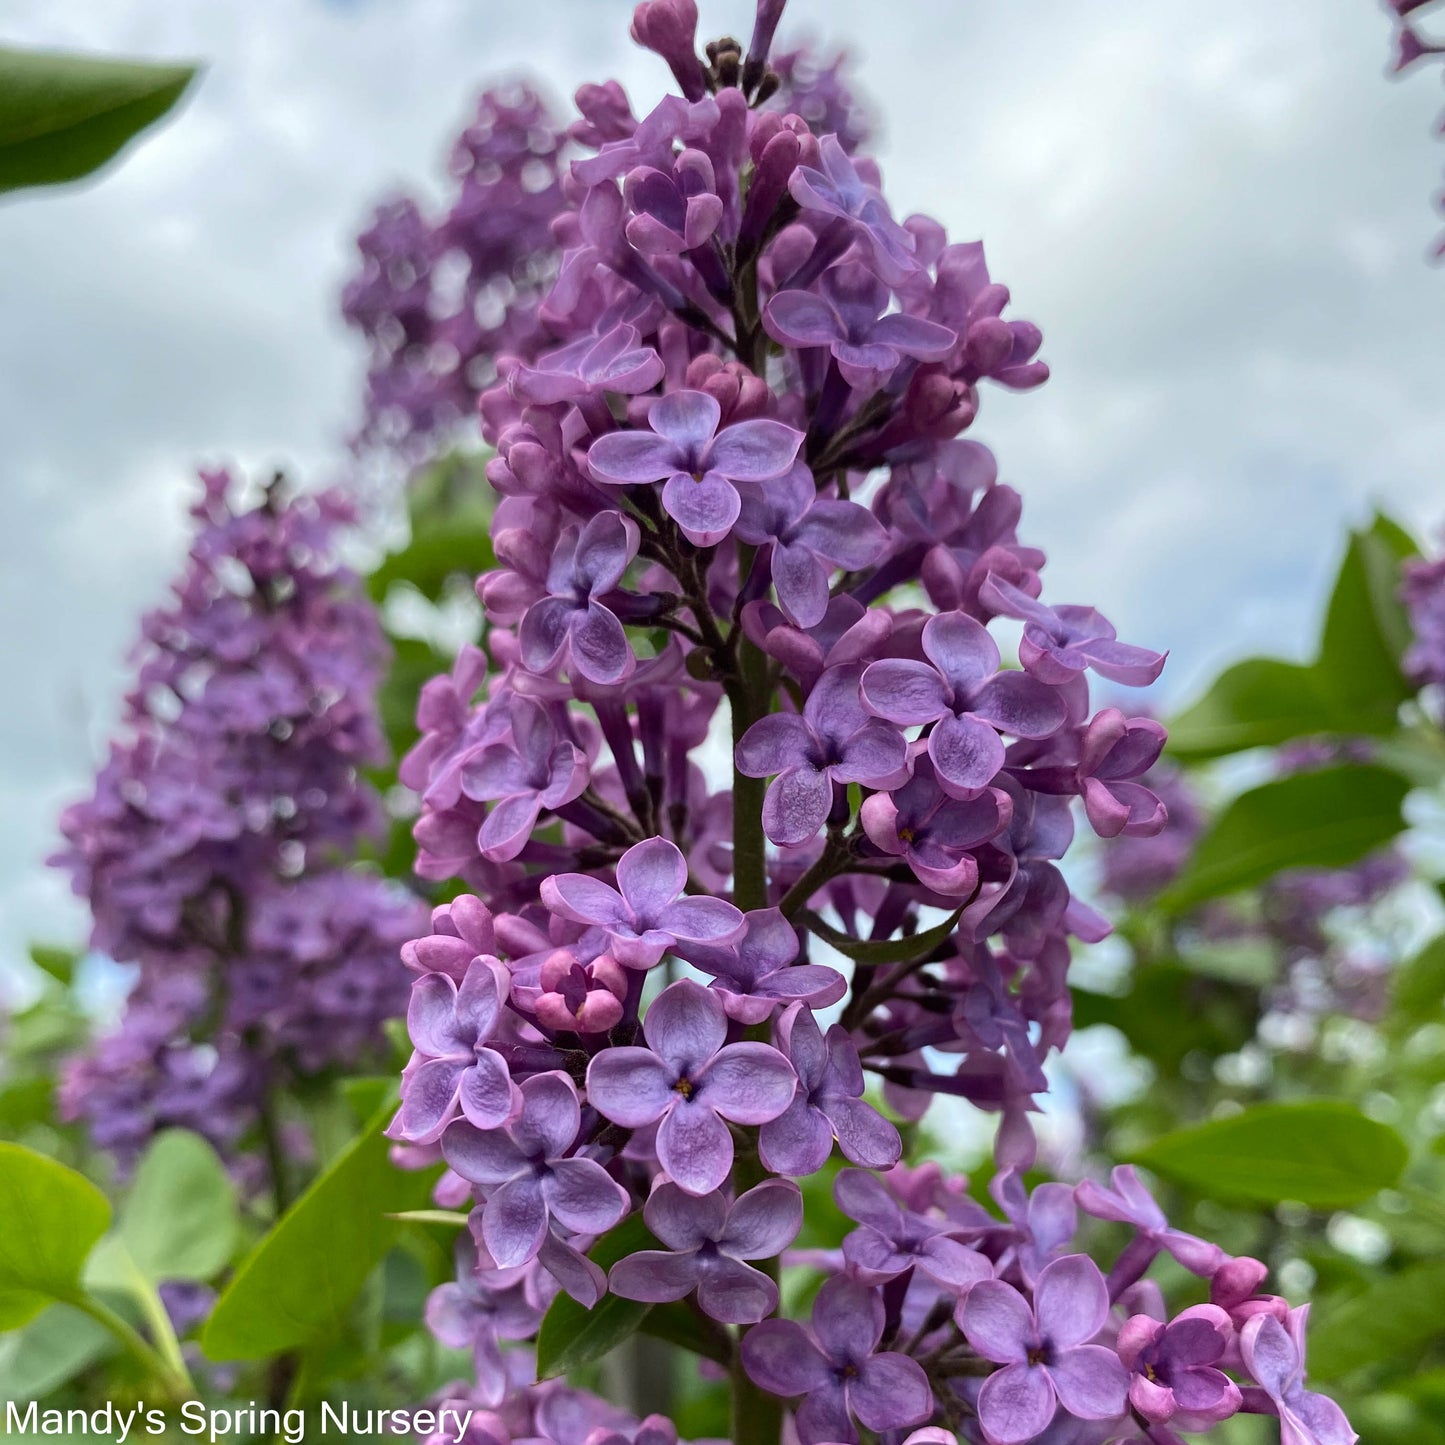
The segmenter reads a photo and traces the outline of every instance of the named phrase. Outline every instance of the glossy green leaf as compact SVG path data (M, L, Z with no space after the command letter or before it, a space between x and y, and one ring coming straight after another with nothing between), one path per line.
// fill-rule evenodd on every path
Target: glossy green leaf
M1254 658L1237 663L1220 674L1206 693L1169 723L1168 751L1180 759L1200 760L1266 746L1275 746L1293 738L1335 731L1337 719L1312 667L1268 658Z
M213 1360L265 1358L303 1346L319 1345L341 1332L353 1302L396 1238L399 1225L390 1215L426 1205L434 1173L400 1171L389 1160L389 1143L382 1132L392 1111L390 1105L378 1112L364 1132L345 1149L247 1256L218 1302L201 1336L202 1349Z
M558 1295L545 1314L537 1339L537 1370L539 1379L553 1378L601 1359L638 1329L650 1306L608 1293L590 1310L564 1293ZM662 1247L647 1229L640 1211L636 1211L597 1242L589 1257L605 1271L621 1259L639 1250Z
M16 1144L0 1142L0 1330L18 1328L55 1301L75 1297L86 1257L109 1226L111 1207L99 1189L83 1176L53 1160Z
M1324 1381L1379 1363L1407 1363L1413 1353L1440 1334L1445 1293L1445 1260L1418 1262L1382 1280L1354 1298L1315 1311L1312 1317L1307 1361L1311 1377Z
M1289 1200L1324 1210L1356 1204L1397 1183L1408 1157L1408 1147L1395 1131L1343 1103L1320 1101L1284 1104L1259 1104L1232 1116L1164 1136L1137 1155L1138 1163L1211 1197L1270 1205Z
M700 1357L725 1365L729 1363L731 1349L728 1337L720 1327L709 1330L703 1319L685 1303L655 1305L648 1309L638 1326L639 1332L682 1348Z
M200 1135L177 1129L158 1134L142 1157L121 1214L117 1233L137 1268L148 1281L177 1280L210 1281L229 1261L237 1239L239 1212L231 1180L213 1148Z
M1395 726L1399 706L1413 691L1401 671L1401 658L1412 636L1408 617L1399 596L1400 563L1416 551L1413 541L1393 523L1378 515L1370 529L1352 532L1328 607L1316 668L1319 686L1334 708L1356 733L1389 733Z
M101 1324L65 1305L52 1305L22 1329L0 1337L0 1402L11 1400L22 1402L42 1398L117 1347L113 1336Z
M1235 798L1200 841L1184 873L1160 900L1164 908L1175 913L1215 897L1258 885L1283 869L1299 867L1341 867L1352 863L1394 838L1405 826L1400 811L1409 786L1397 773L1371 764L1320 769L1274 780Z
M193 65L128 61L68 53L0 48L0 191L69 182L90 174L116 155L129 140L164 116L178 101L196 72Z
M887 965L913 962L925 959L947 940L955 928L962 912L959 908L941 923L922 932L901 938L878 941L859 940L834 928L811 911L803 912L798 919L808 930L853 961L869 965Z

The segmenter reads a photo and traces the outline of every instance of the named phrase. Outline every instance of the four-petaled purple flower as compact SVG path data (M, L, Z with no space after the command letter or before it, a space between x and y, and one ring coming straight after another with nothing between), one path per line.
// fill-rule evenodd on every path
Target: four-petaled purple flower
M476 1128L494 1129L516 1116L523 1102L504 1059L487 1045L500 1018L510 985L506 969L494 959L477 957L467 966L460 985L446 973L423 973L413 985L407 1016L409 1034L416 1048L403 1076L403 1103L388 1132L393 1137L417 1144L435 1142L460 1111Z
M771 336L788 347L828 347L845 380L855 389L876 389L907 357L923 361L941 361L958 342L957 332L937 322L899 312L883 314L889 302L890 289L862 266L845 265L831 269L825 279L828 295L802 290L785 290L773 295L764 310L764 323Z
M1132 686L1146 686L1158 679L1168 655L1118 641L1113 625L1093 608L1071 605L1048 607L995 573L990 575L980 590L980 601L994 612L1023 620L1025 624L1019 650L1020 661L1027 671L1047 684L1060 685L1071 682L1089 668L1109 680Z
M625 1298L653 1303L681 1300L696 1289L698 1306L713 1319L730 1324L753 1324L763 1319L777 1307L778 1291L774 1281L745 1261L775 1258L796 1239L803 1217L802 1197L797 1185L781 1180L766 1180L729 1203L719 1191L698 1198L667 1182L655 1187L644 1208L644 1222L667 1249L639 1251L616 1264L609 1275L610 1291Z
M979 1420L995 1445L1023 1445L1048 1427L1058 1403L1069 1414L1084 1420L1111 1420L1124 1412L1128 1391L1128 1376L1115 1351L1090 1343L1104 1327L1110 1310L1106 1283L1093 1261L1082 1255L1068 1255L1049 1264L1038 1276L1032 1305L1012 1286L998 1279L975 1284L960 1307L959 1322L971 1347L985 1358L1005 1367L986 1378L978 1399Z
M789 189L800 206L849 223L864 243L869 261L882 280L895 286L910 279L918 270L915 237L894 219L880 190L860 177L858 169L835 136L824 136L819 143L822 170L800 165L790 178Z
M494 802L480 830L477 841L483 858L503 862L516 857L527 844L540 813L545 809L557 809L579 797L587 787L590 775L586 755L573 743L561 737L547 709L530 698L514 694L510 703L511 742L490 745L462 769L462 791L473 800Z
M811 1333L791 1320L767 1320L747 1333L742 1343L742 1360L749 1377L760 1387L782 1397L803 1396L794 1418L801 1445L840 1442L855 1445L859 1438L852 1417L872 1431L894 1430L923 1423L933 1411L933 1397L926 1374L918 1363L902 1353L877 1351L885 1326L885 1309L878 1293L845 1276L833 1276L822 1285L813 1305Z
M1137 1232L1136 1243L1156 1253L1165 1250L1192 1273L1208 1279L1225 1260L1221 1247L1170 1226L1161 1208L1139 1178L1134 1166L1124 1165L1113 1168L1109 1188L1093 1180L1085 1180L1076 1187L1075 1196L1080 1207L1096 1218L1132 1225ZM1147 1267L1147 1258L1139 1268Z
M1239 1387L1218 1367L1234 1337L1233 1324L1224 1310L1207 1303L1187 1309L1166 1324L1147 1315L1134 1315L1121 1327L1115 1347L1130 1373L1129 1401L1136 1412L1153 1424L1170 1424L1175 1430L1204 1431L1239 1411L1242 1399Z
M544 404L574 401L602 392L633 394L650 391L663 376L663 364L655 349L641 344L637 328L628 324L615 325L600 336L590 334L539 357L534 366L519 366L508 379L513 392L529 401Z
M1353 1445L1357 1438L1340 1407L1326 1396L1304 1389L1304 1339L1310 1306L1304 1305L1290 1311L1285 1325L1271 1314L1257 1315L1245 1324L1238 1341L1246 1370L1278 1412L1281 1428L1281 1445Z
M480 1263L477 1247L469 1232L461 1231L456 1244L456 1280L436 1287L426 1299L425 1317L428 1328L441 1343L455 1349L468 1349L472 1352L479 1400L489 1408L502 1404L509 1381L500 1341L529 1339L539 1327L544 1313L528 1295L523 1272L486 1268Z
M629 848L618 861L616 890L588 874L563 873L543 880L540 887L543 902L554 913L573 922L601 927L611 937L613 957L627 968L652 968L677 943L726 944L743 930L743 914L731 904L714 896L681 897L688 880L687 864L676 844L662 838L651 838Z
M901 1157L901 1139L896 1128L863 1099L865 1082L857 1051L846 1029L835 1023L824 1035L808 1007L801 1003L790 1006L776 1026L777 1041L798 1076L798 1091L786 1110L777 1118L763 1125L759 1140L760 1158L774 1172L800 1177L815 1173L826 1161L836 1138L846 1159L868 1168L891 1168Z
M1151 837L1161 832L1169 818L1163 801L1147 787L1132 781L1149 770L1156 762L1167 738L1164 727L1151 718L1127 718L1118 708L1104 708L1084 727L1079 746L1079 760L1076 767L1041 766L1030 771L1030 786L1043 793L1081 793L1089 822L1100 837L1112 838L1121 835Z
M1025 673L1000 671L1000 652L984 625L961 611L934 615L923 628L922 647L930 663L893 657L872 663L863 674L861 689L865 704L878 715L902 726L935 723L927 743L940 785L956 797L973 797L996 777L1004 763L1005 749L999 733L1036 740L1054 735L1066 720L1067 709L1059 692Z
M728 1122L757 1126L777 1117L791 1103L797 1080L787 1060L772 1046L750 1041L726 1044L727 1018L717 994L688 979L669 986L649 1007L641 1024L647 1047L613 1047L593 1057L587 1071L587 1099L600 1114L623 1127L637 1129L657 1122L656 1158L671 1179L691 1195L709 1194L723 1183L733 1166L734 1148Z
M673 162L670 173L647 165L630 171L624 182L624 197L634 213L624 229L629 242L644 255L677 255L707 244L724 216L725 206L717 194L713 164L704 151L690 148L681 152Z
M941 894L958 897L970 894L978 883L979 871L974 851L1005 830L1012 816L1012 802L1007 792L990 788L971 800L958 800L943 791L936 778L931 760L925 755L915 760L913 777L893 794L875 793L864 801L860 817L869 839L885 853L905 858L920 881Z
M593 442L586 459L596 481L613 485L637 485L663 481L662 506L696 546L712 546L726 537L739 516L741 502L736 483L765 483L783 476L793 465L805 434L778 421L765 418L748 419L720 428L721 406L708 392L686 390L669 393L654 403L647 417L652 431L626 430L610 432Z
M532 672L549 673L567 665L595 684L615 683L633 672L636 661L620 620L598 599L616 588L637 551L640 534L636 522L619 512L600 512L583 527L569 526L559 538L547 575L547 596L532 604L523 617L519 632L523 661Z
M628 1210L628 1194L595 1159L567 1155L577 1141L581 1115L575 1087L565 1073L551 1072L532 1076L521 1084L522 1109L509 1128L478 1129L459 1119L442 1135L442 1151L447 1163L459 1176L484 1190L486 1200L481 1207L480 1240L500 1268L518 1267L537 1257L547 1237L552 1218L569 1231L590 1235L603 1233L619 1221Z
M860 666L830 668L817 682L800 713L773 713L756 721L738 742L735 759L738 770L751 777L774 776L763 803L763 827L770 840L781 845L796 846L810 841L824 824L833 806L835 784L859 783L874 789L898 784L906 776L907 746L898 728L869 715L859 698Z
M741 491L742 507L734 532L740 540L757 547L772 542L770 561L772 580L782 609L798 627L814 627L823 620L828 607L830 578L834 567L856 572L873 564L887 549L887 535L873 514L856 502L818 499L810 471L799 462L785 476L764 486L744 486Z
M723 947L689 946L681 950L687 961L715 978L710 987L719 994L729 1017L745 1025L754 1025L769 1019L779 1007L801 1000L811 1008L823 1008L840 1001L847 992L847 981L835 969L823 964L794 964L800 948L797 932L776 907L745 914L744 932L732 943Z
M904 1208L876 1175L856 1169L841 1170L834 1184L834 1196L840 1209L861 1226L843 1239L843 1256L859 1281L869 1285L881 1284L915 1268L946 1290L959 1294L994 1276L993 1267L984 1255L951 1237L949 1221L933 1219Z

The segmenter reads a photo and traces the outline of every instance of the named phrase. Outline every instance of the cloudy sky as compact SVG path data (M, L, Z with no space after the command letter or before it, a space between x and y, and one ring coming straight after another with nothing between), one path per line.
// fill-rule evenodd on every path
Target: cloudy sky
M977 430L1027 499L1027 534L1050 549L1053 599L1097 602L1132 640L1173 649L1170 697L1180 699L1222 661L1250 650L1301 651L1344 523L1382 501L1419 528L1445 521L1445 274L1423 264L1434 230L1427 200L1445 153L1429 136L1441 90L1429 74L1392 86L1383 77L1389 25L1370 0L1095 0L791 0L792 24L848 44L884 117L884 175L897 212L930 211L959 239L985 238L994 275L1012 287L1018 312L1041 323L1055 379L1027 397L989 394ZM626 0L190 0L55 0L45 7L0 6L0 41L204 60L208 70L181 114L93 187L26 195L0 206L0 583L6 704L0 717L0 963L32 937L75 939L82 920L38 860L53 843L56 807L84 788L112 715L137 611L158 597L181 552L189 479L198 461L292 467L317 480L336 473L357 403L361 356L335 314L357 224L381 193L436 185L447 144L484 79L518 71L542 77L559 100L583 81L617 74L640 103L661 90L661 64L628 46ZM746 0L702 0L704 35L749 29Z

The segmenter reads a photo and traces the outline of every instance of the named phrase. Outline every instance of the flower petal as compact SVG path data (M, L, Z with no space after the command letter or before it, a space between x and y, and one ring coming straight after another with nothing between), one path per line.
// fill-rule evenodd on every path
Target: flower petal
M999 1445L1021 1445L1041 1434L1053 1418L1056 1406L1055 1393L1045 1371L1040 1367L1023 1364L1013 1364L987 1377L978 1397L979 1418L990 1440ZM970 1298L987 1284L978 1286L970 1293Z
M709 467L734 482L765 482L782 476L792 468L804 440L804 432L771 419L754 419L735 423L722 429L713 441L706 458Z
M664 1064L648 1049L636 1047L609 1048L593 1057L588 1067L586 1081L588 1101L606 1118L626 1128L640 1128L657 1120L673 1102L672 1077Z
M734 1150L731 1133L721 1118L702 1102L679 1101L664 1118L658 1130L656 1144L658 1160L671 1179L688 1193L707 1194L718 1188L727 1178L733 1166Z
M553 1217L566 1228L577 1233L593 1235L604 1233L618 1223L628 1210L628 1194L594 1159L578 1157L556 1161L542 1184L544 1198Z
M677 473L671 476L663 488L662 497L663 508L678 524L689 541L700 547L713 546L726 537L740 513L741 503L736 487L719 471L709 470L696 480L689 474Z
M884 1352L873 1356L862 1365L857 1377L847 1389L848 1404L862 1424L875 1431L901 1428L926 1422L933 1412L934 1398L925 1372L916 1361L900 1353Z
M691 979L683 979L669 986L649 1006L643 1020L643 1033L651 1050L673 1070L696 1080L704 1066L723 1045L727 1030L726 1013L716 994Z
M1028 1304L1017 1290L1003 1281L982 1281L970 1291L963 1305L961 1326L970 1344L983 1357L1001 1364L1024 1362L1034 1342L1035 1332L1033 1313Z
M1092 1420L1113 1419L1125 1411L1129 1381L1128 1373L1114 1351L1102 1346L1089 1345L1063 1351L1054 1357L1047 1368L1063 1408L1078 1418Z
M612 485L631 485L659 481L677 471L678 448L671 440L655 433L631 430L607 433L592 443L587 456L588 469L595 480Z
M641 927L650 926L657 915L683 891L687 881L687 863L678 847L668 839L654 836L626 850L616 867L618 887Z
M534 1176L518 1178L500 1186L490 1195L483 1209L481 1239L499 1268L511 1268L523 1265L535 1258L547 1233L548 1213L540 1183Z
M806 763L783 771L770 784L764 799L763 816L764 831L772 842L784 846L799 846L815 837L826 821L832 806L833 788L828 774Z
M792 1101L797 1085L796 1075L787 1060L772 1046L759 1042L747 1041L729 1045L718 1051L697 1078L700 1095L710 1107L732 1122L753 1125L763 1124L779 1116ZM700 990L713 999L716 995L707 990Z
M1107 1285L1097 1265L1087 1256L1075 1253L1053 1261L1040 1274L1034 1293L1036 1315L1040 1333L1047 1336L1055 1349L1065 1350L1087 1343L1099 1333L1108 1318L1109 1300Z
M719 1243L723 1252L740 1259L772 1258L782 1253L796 1238L802 1223L803 1209L801 1192L796 1185L785 1180L767 1180L742 1194L732 1207Z

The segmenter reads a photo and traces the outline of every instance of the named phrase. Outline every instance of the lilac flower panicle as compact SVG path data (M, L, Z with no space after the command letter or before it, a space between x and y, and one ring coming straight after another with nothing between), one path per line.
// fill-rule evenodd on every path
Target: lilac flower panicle
M527 335L485 367L475 400L496 503L492 568L478 582L487 640L424 690L402 780L419 795L417 872L464 888L402 951L413 980L412 1046L393 1135L410 1159L443 1157L446 1208L467 1205L477 1265L436 1306L439 1327L476 1351L481 1426L499 1440L585 1445L677 1445L670 1421L634 1418L555 1382L531 1385L525 1352L500 1347L560 1290L591 1307L606 1293L691 1317L729 1364L734 1439L770 1444L1086 1445L1264 1410L1324 1419L1262 1319L1291 1328L1262 1271L1171 1225L1132 1170L1103 1183L1025 1185L1040 1155L1031 1120L1071 1026L1070 945L1109 932L1070 881L1076 816L1107 839L1182 850L1154 787L1164 732L1153 720L1090 699L1096 677L1125 688L1157 679L1166 655L1125 640L1099 611L1048 597L1045 554L1023 534L1023 500L969 431L993 385L1024 392L1046 379L1039 328L1017 316L977 242L952 242L936 220L896 214L836 72L778 50L781 0L761 0L749 38L702 44L696 0L644 0L631 27L677 88L641 115L615 80L581 88L575 124L543 127L538 185L557 177L549 246L513 292ZM904 1165L905 1140L941 1094L998 1118L988 1207L935 1165ZM852 1225L834 1250L798 1249L807 1184L837 1150L835 1200ZM1209 1282L1210 1304L1165 1319L1145 1274L1164 1252ZM423 338L425 240L405 214L396 219L400 309ZM784 1263L820 1278L809 1325L785 1317ZM1094 1261L1078 1235L1095 1215L1125 1232L1118 1255ZM501 110L469 154L508 147ZM473 177L482 189L510 175L502 156ZM1021 630L1016 667L1000 639Z
M97 1143L128 1164L157 1130L176 1125L197 1130L228 1154L243 1146L267 1099L290 1080L383 1056L382 1023L404 1007L405 982L395 965L396 949L417 930L419 905L396 885L344 866L383 822L379 800L361 773L384 756L375 698L387 656L379 624L356 576L336 559L352 510L338 493L293 494L278 478L247 506L241 485L226 472L203 473L189 561L168 602L144 617L120 728L90 798L67 809L60 822L67 846L54 858L91 909L93 947L140 970L119 1026L71 1064L60 1095L67 1115L85 1119Z

